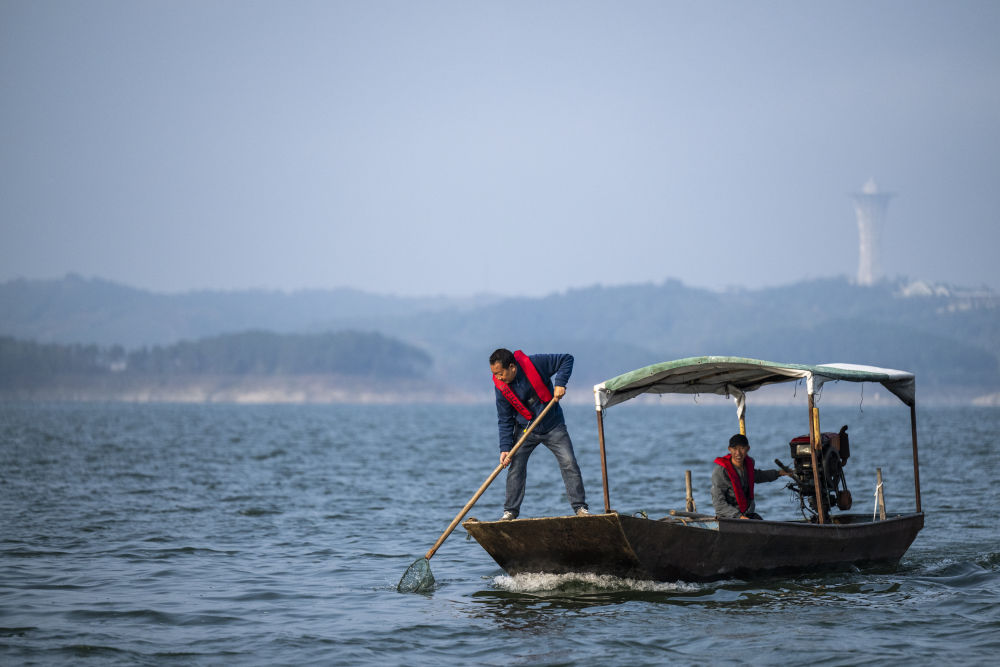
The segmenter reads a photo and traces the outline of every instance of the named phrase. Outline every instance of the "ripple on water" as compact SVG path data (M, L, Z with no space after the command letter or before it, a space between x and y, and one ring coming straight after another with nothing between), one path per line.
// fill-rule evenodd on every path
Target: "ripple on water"
M245 516L252 517L283 514L283 511L275 508L259 507L250 507L239 510L239 514Z

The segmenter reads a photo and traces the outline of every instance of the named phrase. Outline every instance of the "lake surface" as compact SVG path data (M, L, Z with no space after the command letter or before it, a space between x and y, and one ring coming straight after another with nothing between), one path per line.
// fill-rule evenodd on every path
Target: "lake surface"
M733 664L992 664L1000 650L1000 533L994 525L998 500L1000 408L922 408L918 411L922 496L927 525L898 567L708 584L639 582L597 577L506 576L460 526L430 561L437 587L428 594L397 594L395 587L408 565L426 552L498 462L494 406L303 406L0 404L0 662L7 664L239 664L406 665ZM708 511L711 464L737 427L731 405L623 405L610 409L606 420L611 506L623 514L644 511L653 519L684 506L684 469L693 471L697 507ZM873 511L876 466L883 471L889 513L912 510L914 502L908 408L902 407L822 406L823 431L850 424L852 456L845 470L857 511ZM751 406L747 417L752 456L765 468L777 457L788 463L788 439L807 431L805 408ZM530 460L524 517L569 513L554 457L541 447ZM564 406L593 511L603 510L594 410ZM758 487L758 510L769 519L798 517L798 501L778 482ZM503 474L469 513L484 520L502 512Z

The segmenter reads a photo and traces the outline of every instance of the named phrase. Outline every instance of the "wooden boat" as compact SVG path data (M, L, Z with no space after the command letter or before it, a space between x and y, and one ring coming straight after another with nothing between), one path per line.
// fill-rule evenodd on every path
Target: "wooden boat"
M808 365L776 363L737 357L695 357L651 365L608 380L594 387L605 507L603 514L481 522L470 517L462 525L507 573L588 573L664 581L698 581L868 565L897 563L923 528L918 465L914 375L905 371L845 364ZM784 521L728 519L678 510L659 520L621 515L611 509L602 414L610 407L646 393L713 393L734 398L741 433L746 433L746 394L768 384L806 380L810 436L790 442L794 465L793 488L799 491L804 519ZM822 433L815 398L816 392L828 381L871 382L881 384L910 408L915 500L915 512L887 516L883 510L874 516L833 512L851 507L842 470L850 451L846 432Z

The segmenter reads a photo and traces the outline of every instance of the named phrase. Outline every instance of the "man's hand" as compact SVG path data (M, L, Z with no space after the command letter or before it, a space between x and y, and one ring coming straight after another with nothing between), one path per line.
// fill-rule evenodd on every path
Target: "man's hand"
M501 466L505 468L509 465L510 461L510 455L509 451L500 452L500 462Z
M566 394L566 388L562 386L554 386L553 397L556 400L558 400Z

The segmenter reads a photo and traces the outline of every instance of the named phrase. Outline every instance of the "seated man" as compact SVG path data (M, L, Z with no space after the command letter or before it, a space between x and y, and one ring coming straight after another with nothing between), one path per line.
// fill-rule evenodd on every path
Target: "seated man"
M717 465L712 474L711 496L716 515L720 518L761 519L760 515L755 512L754 489L755 482L769 482L790 474L784 471L755 469L754 460L748 456L749 442L745 435L735 434L729 441L729 454L715 459Z

